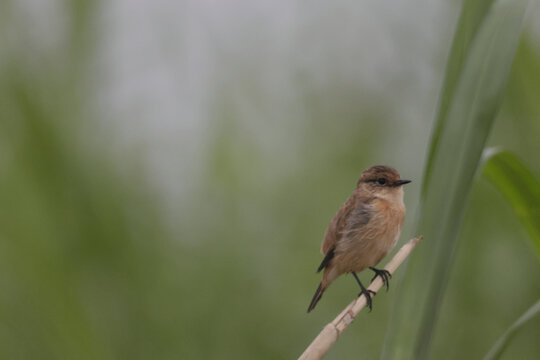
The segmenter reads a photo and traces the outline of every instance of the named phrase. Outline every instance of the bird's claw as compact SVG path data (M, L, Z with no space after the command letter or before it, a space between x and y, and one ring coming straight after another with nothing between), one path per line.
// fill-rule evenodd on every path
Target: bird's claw
M389 280L392 276L390 272L388 270L382 269L383 270L372 267L369 268L375 272L375 274L371 280L372 283L378 275L379 276L380 276L383 282L383 283L386 287L387 291L389 290Z
M359 298L362 295L364 295L366 299L366 304L369 309L369 312L373 311L372 310L372 296L376 295L376 292L372 290L366 289L362 289L362 290L358 295Z

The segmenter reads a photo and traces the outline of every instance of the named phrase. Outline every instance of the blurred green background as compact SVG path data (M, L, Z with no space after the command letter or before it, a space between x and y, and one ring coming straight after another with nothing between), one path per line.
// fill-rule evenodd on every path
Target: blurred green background
M414 0L399 3L338 1L334 2L266 1L109 1L0 1L0 359L267 359L296 358L316 335L359 291L348 275L337 280L311 315L305 310L321 277L314 273L321 260L319 245L329 220L351 192L362 170L374 164L392 165L413 182L405 191L408 214L400 245L411 237L424 165L446 61L461 3ZM483 356L501 333L540 296L540 263L516 214L490 183L479 176L474 186L439 319L432 354L436 359L477 358ZM506 96L487 144L513 150L540 178L540 35L538 2L530 5L524 30L509 80ZM327 359L376 358L380 355L393 299L393 291L376 296L373 313L362 313L329 353ZM529 322L507 349L502 358L534 359L540 357L540 318Z

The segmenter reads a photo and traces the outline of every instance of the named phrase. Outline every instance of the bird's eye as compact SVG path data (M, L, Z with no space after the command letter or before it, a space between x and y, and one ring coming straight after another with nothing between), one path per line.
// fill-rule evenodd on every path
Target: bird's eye
M377 180L378 184L383 185L387 184L386 183L386 179L384 178L380 178Z

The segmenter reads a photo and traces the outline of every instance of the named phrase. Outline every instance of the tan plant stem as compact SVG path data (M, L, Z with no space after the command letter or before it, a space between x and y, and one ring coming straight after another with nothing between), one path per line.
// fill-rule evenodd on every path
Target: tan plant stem
M317 360L322 358L336 341L341 333L350 325L357 315L366 305L366 297L362 295L348 305L331 323L327 324L299 358L299 360ZM393 274L396 270L409 255L416 245L423 238L420 236L410 240L397 252L384 269ZM383 286L383 280L377 276L367 289L376 292Z

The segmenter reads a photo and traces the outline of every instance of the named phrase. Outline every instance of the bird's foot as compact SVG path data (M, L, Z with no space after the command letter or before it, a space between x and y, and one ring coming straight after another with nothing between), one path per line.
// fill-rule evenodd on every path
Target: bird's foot
M358 297L362 295L364 295L366 299L366 305L368 306L370 313L372 309L372 297L371 299L372 294L376 296L376 292L365 288L358 277L355 272L351 272L359 285L361 289L361 291L358 295Z
M364 295L366 299L366 304L369 309L370 313L372 309L372 296L376 295L376 292L372 290L367 290L369 289L362 288L361 292L358 295L359 298L362 295Z
M374 277L371 280L372 283L378 275L379 276L380 276L383 282L383 284L386 286L387 292L389 288L389 280L392 276L390 272L388 270L382 269L383 270L372 267L369 268L375 272L375 273Z

